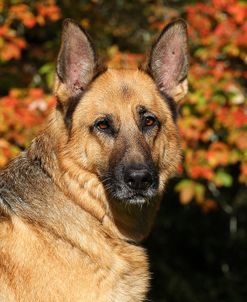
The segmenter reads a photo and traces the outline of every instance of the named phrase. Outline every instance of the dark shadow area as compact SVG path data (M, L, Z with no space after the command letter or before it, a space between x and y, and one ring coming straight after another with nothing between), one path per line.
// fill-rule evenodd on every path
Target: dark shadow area
M247 273L245 262L247 250L246 221L247 207L241 206L233 217L226 213L221 209L205 214L198 205L190 204L185 206L180 204L177 197L173 191L173 186L176 181L173 181L165 195L163 202L152 233L145 244L149 252L152 275L152 284L149 299L156 302L209 302L242 302L246 301L247 291L245 284Z

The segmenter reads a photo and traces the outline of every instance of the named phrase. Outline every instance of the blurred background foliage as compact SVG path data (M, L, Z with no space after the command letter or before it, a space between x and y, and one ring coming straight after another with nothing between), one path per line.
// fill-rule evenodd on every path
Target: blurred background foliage
M190 91L180 109L180 117L178 122L182 138L184 157L183 165L178 169L178 176L170 182L153 232L145 244L149 250L153 275L152 286L149 299L153 301L186 302L245 302L247 298L247 153L247 100L246 96L247 78L247 1L227 0L193 1L129 0L104 1L100 0L40 0L34 1L0 0L0 167L4 165L28 145L40 128L48 113L55 103L52 90L56 58L59 47L62 20L66 17L76 19L91 34L102 58L107 61L111 67L121 67L132 68L143 62L145 58L143 54L148 50L154 38L167 22L175 18L182 17L187 20L189 28L191 59L190 78Z

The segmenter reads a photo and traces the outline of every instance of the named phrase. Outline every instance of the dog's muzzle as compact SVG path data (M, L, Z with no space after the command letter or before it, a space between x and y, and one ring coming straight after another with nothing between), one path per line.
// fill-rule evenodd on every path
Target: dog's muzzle
M110 173L111 177L108 173L108 178L103 182L107 190L112 197L121 201L124 201L132 203L143 203L148 201L152 199L157 194L158 182L158 175L154 167L141 164L131 164L127 166L123 165L119 165L115 170Z

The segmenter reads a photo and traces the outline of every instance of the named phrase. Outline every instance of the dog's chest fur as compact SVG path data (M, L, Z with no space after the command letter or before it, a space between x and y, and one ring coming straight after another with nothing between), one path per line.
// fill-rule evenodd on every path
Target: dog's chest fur
M0 295L0 301L95 301L104 302L117 301L121 302L134 301L142 301L147 290L148 278L148 271L145 252L139 247L109 236L95 219L81 211L78 206L73 206L67 197L53 186L49 178L34 166L30 165L30 161L23 156L10 166L7 172L2 175L0 183L0 207L3 212L6 206L5 199L10 203L14 214L1 219L0 228L0 282L1 286ZM53 205L47 200L48 196L54 200ZM36 194L31 188L35 184ZM66 221L62 218L66 215ZM22 198L26 199L24 204ZM18 186L14 185L18 182Z
M37 233L21 222L17 219L14 219L14 227L8 239L2 247L1 256L2 265L6 265L7 269L0 278L2 288L7 288L7 296L2 297L1 301L81 301L85 302L90 301L108 302L113 301L142 301L147 288L147 269L144 261L146 256L141 249L134 247L117 245L106 258L102 259L104 252L105 245L93 247L98 249L98 253L102 254L93 258L82 250L74 247L61 239L52 240L45 234ZM10 252L4 253L5 249ZM127 254L132 256L126 258ZM92 240L97 240L92 237Z

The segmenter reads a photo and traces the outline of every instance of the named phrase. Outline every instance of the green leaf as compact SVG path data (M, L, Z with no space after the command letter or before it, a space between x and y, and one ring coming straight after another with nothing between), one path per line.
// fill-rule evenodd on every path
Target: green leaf
M231 187L232 183L233 183L233 179L232 176L223 170L218 170L215 175L214 180L216 185L219 186Z

